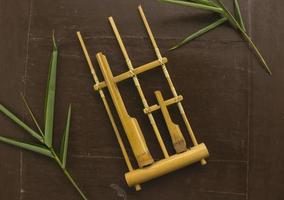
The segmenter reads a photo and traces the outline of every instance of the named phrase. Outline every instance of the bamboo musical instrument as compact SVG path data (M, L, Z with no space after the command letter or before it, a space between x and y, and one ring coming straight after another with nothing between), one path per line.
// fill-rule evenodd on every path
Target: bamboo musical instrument
M204 143L198 144L182 106L181 102L183 97L177 94L165 65L167 62L167 58L163 58L160 53L141 6L138 7L145 26L155 50L158 59L143 65L134 68L112 17L109 17L109 21L128 67L128 71L114 77L106 58L102 53L97 53L96 57L105 81L99 81L95 75L95 82L94 89L100 93L107 111L127 165L129 170L124 176L129 187L135 186L137 190L141 189L140 184L166 174L184 167L200 160L201 164L206 164L205 158L209 157L209 153ZM136 119L129 116L117 86L118 83L129 78L132 78L143 105L143 111L148 117L160 146L164 155L163 159L154 162L146 144L143 134ZM164 99L160 91L155 92L158 104L149 105L144 94L137 75L161 66L171 90L174 97L168 99ZM126 134L132 150L140 168L134 170L131 164L115 122L102 90L108 88L112 100ZM152 113L157 110L161 110L165 120L174 147L177 153L173 155L169 155ZM177 104L194 146L188 149L183 135L178 125L173 122L167 107L174 104ZM77 33L80 42L93 76L95 73L84 43L80 34Z
M139 5L138 8L139 12L146 29L152 44L157 57L160 61L162 60L162 56L159 49L157 44L150 27L143 10L141 5ZM187 117L181 102L178 102L177 105L181 115L185 124L190 137L194 146L197 146L198 144L197 140L190 125L189 121ZM172 81L165 64L161 62L161 63L165 78L166 78L169 86L174 97L177 97L178 95ZM202 158L201 163L202 165L206 165L206 160Z

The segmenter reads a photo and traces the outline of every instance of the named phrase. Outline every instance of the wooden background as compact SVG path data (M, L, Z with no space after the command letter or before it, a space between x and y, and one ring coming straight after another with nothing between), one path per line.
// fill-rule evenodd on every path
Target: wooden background
M46 0L0 0L0 101L28 123L32 124L20 96L21 91L26 96L37 117L42 120L45 90L51 46L51 32L55 30L60 53L59 57L56 108L55 144L58 148L64 127L68 104L72 102L73 110L69 155L67 166L89 199L157 199L170 200L174 199L209 200L283 200L284 180L284 135L284 69L282 65L284 61L284 30L283 23L284 13L282 0L240 0L247 28L253 39L265 56L273 72L273 76L268 76L241 38L229 25L222 26L178 50L170 52L166 50L185 36L214 21L217 16L205 11L163 4L153 0L138 1L134 0L60 0L56 1ZM93 82L75 34L78 29L82 32L94 61L95 53L102 50L107 55L114 73L117 74L127 69L107 19L111 14L115 19L134 65L138 66L156 58L137 10L141 2L162 52L169 60L168 67L178 92L184 96L185 109L199 140L205 142L210 152L210 158L206 167L196 164L143 185L143 191L137 192L128 188L124 180L124 174L127 170L106 113L98 94L93 92L92 87ZM44 157L0 143L0 200L30 200L61 199L76 200L80 198L71 185L54 163ZM142 105L131 80L120 83L120 88L131 115L138 118L150 149L155 159L160 159L162 155L147 118L141 113ZM157 69L140 76L142 86L150 103L155 103L154 90L161 89L166 97L170 97L169 91L165 84L161 71ZM26 141L32 141L28 135L4 116L0 114L0 134ZM173 152L160 112L155 112L156 120L169 148ZM170 107L177 122L181 122L175 107ZM232 5L232 1L225 1L228 6Z

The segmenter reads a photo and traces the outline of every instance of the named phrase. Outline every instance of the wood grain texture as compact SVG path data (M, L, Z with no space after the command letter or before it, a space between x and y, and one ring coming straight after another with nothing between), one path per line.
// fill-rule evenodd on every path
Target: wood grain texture
M75 179L90 199L121 199L140 200L144 199L241 200L281 200L284 187L283 156L283 117L284 113L283 100L283 80L284 72L282 68L283 56L283 2L279 0L271 1L239 0L246 25L254 41L262 51L271 67L273 74L271 78L267 75L241 38L230 26L224 25L181 48L175 51L166 50L187 35L212 22L215 16L207 12L165 4L150 0L110 0L102 1L84 0L80 1L74 0L11 1L1 0L0 5L0 34L5 40L0 40L0 101L32 124L20 100L19 92L24 92L41 125L43 124L44 97L50 53L52 48L51 33L55 30L59 48L54 145L59 147L64 128L69 103L72 103L73 113L70 134L70 141L67 165ZM100 71L94 56L99 51L104 52L107 56L114 75L125 72L127 67L107 19L109 15L113 16L124 41L133 65L138 66L156 59L137 9L141 2L163 56L169 59L167 66L177 90L184 98L183 103L198 140L206 144L211 155L205 167L196 164L142 185L143 190L138 193L127 187L124 178L126 167L110 123L98 93L93 92L93 81L76 36L76 31L80 30L84 38L97 71ZM57 200L75 200L80 198L57 167L47 159L41 156L0 144L0 180L6 187L0 189L0 199L19 200L53 199ZM161 158L162 154L147 117L143 112L143 106L131 79L119 83L119 87L130 115L136 117L145 136L149 148L155 160ZM161 90L165 99L172 97L161 70L155 69L138 77L149 104L157 104L154 90ZM20 129L4 117L0 115L0 133L29 140ZM155 110L154 117L170 153L174 152L161 112ZM175 123L179 123L182 133L186 132L177 108L171 105L169 109ZM123 134L130 157L134 163L134 158ZM231 7L230 1L226 1L227 6ZM106 92L109 101L111 96ZM184 137L189 141L188 134Z

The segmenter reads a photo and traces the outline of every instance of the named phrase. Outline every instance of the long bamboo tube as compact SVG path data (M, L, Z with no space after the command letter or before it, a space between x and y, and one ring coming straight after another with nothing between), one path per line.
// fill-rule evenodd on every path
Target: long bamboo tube
M129 171L133 171L133 167L131 163L125 147L122 140L121 136L118 129L111 111L108 103L105 97L104 93L102 89L100 89L99 92L100 96L102 100L106 110L111 123L116 136L118 142L120 147L125 161ZM81 46L82 49L86 59L95 83L99 83L99 80L96 74L94 67L92 63L88 52L85 44L82 37L80 32L77 32L77 36L80 42ZM141 187L138 183L135 187L136 191L142 190L141 189Z
M112 17L109 17L109 21L120 47L126 62L129 69L131 71L135 70L132 64L125 47L119 33L114 21ZM152 113L147 113L147 115L153 128L155 134L163 153L164 157L168 159L169 155L166 148L164 143L157 126L153 116ZM149 108L149 106L142 89L139 81L136 75L134 73L134 76L132 77L137 90L142 101L143 105L145 109Z
M143 10L141 6L141 4L138 8L140 14L146 29L150 38L152 44L154 48L157 58L161 60L162 58L161 54L154 37L150 27ZM197 146L198 144L197 140L190 125L189 121L187 117L181 102L178 102L177 105L181 115L185 124L190 137L194 146ZM164 74L167 80L169 86L173 95L176 97L178 96L175 88L172 81L170 76L167 70L166 65L161 63ZM202 166L206 164L206 160L202 158L201 162Z
M153 163L154 161L149 151L145 140L142 132L136 118L130 117L125 106L122 98L118 88L116 84L113 80L113 75L109 65L105 56L101 53L96 53L96 57L103 75L110 94L117 112L130 144L133 152L138 163L139 167L144 167L149 165Z

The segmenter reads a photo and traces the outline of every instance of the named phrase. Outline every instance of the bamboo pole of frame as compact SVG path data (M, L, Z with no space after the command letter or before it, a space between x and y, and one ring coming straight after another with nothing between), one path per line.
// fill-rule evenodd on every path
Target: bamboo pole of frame
M152 44L154 48L157 58L161 61L162 56L156 42L150 27L143 10L141 6L141 4L138 8L140 14L146 29L150 38ZM197 140L190 125L189 121L187 117L181 102L177 102L178 108L185 124L190 137L194 146L197 146L198 144ZM176 97L178 96L175 88L172 81L170 76L164 63L161 63L161 64L163 71L173 95ZM202 166L206 164L206 160L202 158L201 162Z
M112 17L110 17L108 18L114 33L116 38L118 42L130 72L134 70L133 66L127 52L119 33L114 21ZM163 153L164 157L168 159L169 155L166 148L162 138L158 129L157 125L151 112L150 111L147 115L149 119L154 131L158 141ZM149 106L142 89L139 81L136 75L135 76L134 72L132 77L135 85L143 104L144 108L149 108Z
M112 113L110 109L109 105L102 89L99 89L99 93L104 105L111 123L117 139L123 155L125 161L129 171L133 171L133 167L131 163L125 147L123 143L122 139L116 124ZM80 32L78 30L77 35L79 40L86 59L92 75L95 82L97 84L100 82L97 76L93 65L90 57L83 39ZM136 191L142 190L140 185L136 185L135 187Z

